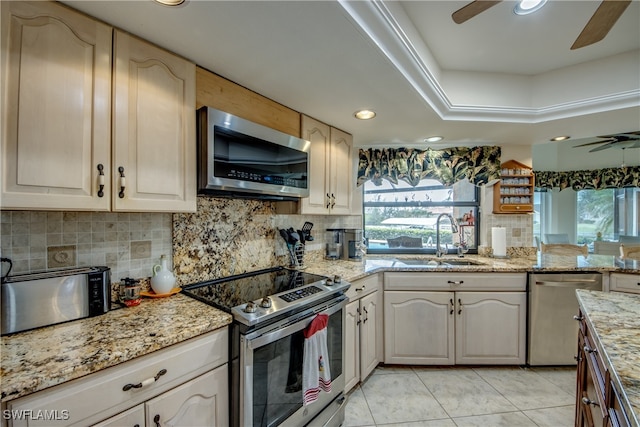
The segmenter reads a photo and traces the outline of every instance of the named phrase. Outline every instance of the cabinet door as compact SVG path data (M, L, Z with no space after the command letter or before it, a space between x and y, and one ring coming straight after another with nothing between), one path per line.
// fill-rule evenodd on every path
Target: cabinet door
M345 393L355 386L360 380L360 325L361 321L360 310L360 300L355 300L346 305L345 312L345 362L344 366L345 382Z
M351 161L352 141L352 136L335 128L331 128L331 143L329 169L329 191L331 199L330 209L332 214L351 214L351 195L353 183L352 178L352 165Z
M112 28L53 2L1 2L2 14L2 61L3 124L2 153L3 165L1 209L35 209L108 210L110 206L110 154L111 58ZM99 164L104 168L104 196L99 196Z
M325 214L329 212L330 197L329 192L329 176L326 171L329 161L330 139L330 128L329 126L310 117L302 115L302 138L311 142L310 148L309 180L310 192L309 197L301 199L300 210L302 214Z
M140 404L130 409L112 417L100 423L94 425L93 427L141 427L145 425L145 418L144 405Z
M217 368L167 392L145 403L147 426L152 427L159 425L164 427L211 426L218 426L223 427L229 425L228 392L228 364Z
M463 364L525 364L526 316L526 292L456 292L456 363Z
M380 345L379 338L379 334L378 321L382 319L381 315L380 292L375 292L364 297L360 301L360 308L362 315L362 321L360 329L360 378L362 382L375 368L379 364L378 349Z
M175 212L196 210L196 167L195 120L195 65L183 59L127 34L115 31L114 113L113 170L113 205L115 211L156 211ZM124 191L123 184L120 175L124 175Z
M453 292L424 292L402 291L389 291L384 293L384 345L385 363L392 364L420 364L429 365L433 364L446 365L455 363L454 340Z

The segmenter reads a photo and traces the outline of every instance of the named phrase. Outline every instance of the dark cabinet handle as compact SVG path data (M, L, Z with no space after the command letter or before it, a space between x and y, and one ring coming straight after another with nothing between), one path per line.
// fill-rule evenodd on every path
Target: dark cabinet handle
M583 396L582 401L585 405L600 406L597 402L589 399L590 398L584 397Z
M331 204L331 208L334 208L336 203L336 199L334 194L332 192L331 197L332 202Z
M331 202L331 198L329 194L330 193L326 193L326 197L327 201L326 208L327 210L330 206Z
M139 424L135 424L134 427L140 427L140 425Z
M365 314L365 320L364 318L363 323L367 323L366 322L368 319L368 312L364 306L363 309L363 310Z
M97 167L98 173L99 171L98 178L98 182L99 188L97 193L98 197L102 198L104 195L105 178L104 171L104 167L102 164L98 164Z
M154 421L154 422L156 426L157 427L161 427L160 420L160 415L158 414L156 414L153 421Z
M464 281L460 280L462 281L452 281L450 280L446 282L449 284L460 285L464 283Z
M153 383L157 381L159 378L167 373L167 369L162 369L157 373L155 377L150 378L146 379L139 383L135 384L130 384L132 383L127 384L123 387L123 391L127 391L133 388L141 388L145 386Z
M125 195L124 190L125 192L126 182L124 172L124 167L120 166L118 169L120 176L119 180L120 190L118 194L119 198L124 198Z
M573 319L577 321L582 321L583 319L583 317L581 316L575 315L574 314Z
M450 299L450 304L451 306L450 311L450 315L454 313L454 300L452 299Z
M458 301L459 307L458 314L459 316L462 312L462 309L463 305L460 298L459 297Z
M593 349L587 346L583 346L585 347L583 349L585 353L595 353L598 351L595 349Z
M359 325L361 322L360 317L361 319L361 313L359 308L356 309L356 310L358 317L358 319L356 325Z

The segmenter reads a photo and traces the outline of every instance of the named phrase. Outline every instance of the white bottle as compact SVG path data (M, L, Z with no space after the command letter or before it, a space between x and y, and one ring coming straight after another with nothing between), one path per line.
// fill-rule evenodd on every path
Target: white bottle
M153 270L153 275L151 278L151 286L153 290L156 294L164 294L168 293L172 290L175 284L176 279L173 273L168 269L167 264L167 260L165 255L161 255L160 262L162 263L159 265L154 265Z

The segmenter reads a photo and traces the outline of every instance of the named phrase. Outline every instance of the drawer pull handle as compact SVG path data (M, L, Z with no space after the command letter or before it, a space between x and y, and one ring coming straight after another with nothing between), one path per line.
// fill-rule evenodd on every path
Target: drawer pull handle
M449 284L460 285L464 283L465 282L461 280L459 281L452 281L450 280L446 282Z
M584 318L582 316L575 315L574 314L573 319L577 321L582 321Z
M157 373L155 377L153 377L146 379L139 383L135 384L130 384L132 383L127 384L123 387L123 391L127 391L133 388L141 388L151 384L157 381L161 376L166 374L167 370L166 369L162 369Z
M365 289L365 285L364 285L360 288L355 288L355 291L360 292L360 291L364 291Z
M588 346L584 346L584 352L587 353L595 353L598 351L595 349L593 349Z
M154 422L156 426L157 427L161 427L160 420L160 415L158 414L156 414L154 418Z
M589 399L590 398L584 397L582 398L582 402L586 405L600 406L597 402Z

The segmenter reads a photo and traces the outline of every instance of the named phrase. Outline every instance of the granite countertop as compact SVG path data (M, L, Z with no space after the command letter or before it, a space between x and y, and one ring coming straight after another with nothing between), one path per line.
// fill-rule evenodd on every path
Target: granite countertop
M231 315L183 295L179 294L168 298L156 299L145 299L140 306L115 310L104 315L2 337L2 349L0 370L2 402L13 399L84 376L228 325L232 320ZM480 272L576 271L584 270L605 272L612 271L640 273L640 266L634 261L623 262L614 256L595 255L570 257L542 256L527 258L496 259L471 255L463 257L475 265L409 265L402 263L403 259L435 260L434 255L405 255L392 256L369 255L361 262L325 260L318 256L309 262L305 271L326 276L339 275L350 282L381 271ZM459 259L453 255L439 260Z
M146 299L138 306L113 310L103 315L2 337L0 374L2 403L112 366L223 327L231 323L231 315L181 294L177 294L168 298Z
M640 426L638 415L640 411L640 295L617 293L608 293L595 291L577 290L578 302L585 316L586 321L590 328L595 334L595 344L598 351L603 357L606 369L610 372L611 380L620 394L621 404L629 418L632 426Z
M453 271L462 272L554 272L591 271L608 272L612 271L632 273L640 273L640 261L628 260L624 261L617 257L605 255L573 256L542 255L532 258L507 258L503 259L483 257L475 255L467 255L463 258L448 256L438 259L431 255L379 255L371 254L366 256L364 261L357 262L345 260L316 260L308 265L305 271L322 275L339 275L347 281L360 279L368 275L386 271L447 272ZM474 265L409 265L402 263L403 259L431 261L462 260L471 261Z

